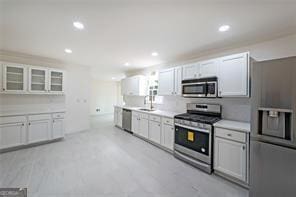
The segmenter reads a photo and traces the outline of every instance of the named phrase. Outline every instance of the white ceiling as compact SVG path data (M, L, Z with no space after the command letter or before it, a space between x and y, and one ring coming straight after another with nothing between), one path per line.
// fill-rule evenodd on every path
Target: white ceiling
M102 78L109 79L114 76L118 77L122 73L127 70L158 64L165 62L183 59L203 51L232 46L241 43L264 40L271 38L296 32L296 1L274 0L266 0L261 3L251 0L247 1L241 0L232 1L222 0L193 1L181 0L101 0L94 1L88 0L39 0L23 1L10 0L4 1L0 0L2 4L0 12L1 49L59 59L64 61L82 65L91 66L95 71L99 71ZM72 21L81 21L85 26L84 30L80 31L73 28ZM230 31L224 33L218 32L218 27L223 24L231 25ZM72 48L73 54L64 53L64 48ZM159 57L150 56L152 51L158 51ZM131 67L123 66L125 62L131 62Z

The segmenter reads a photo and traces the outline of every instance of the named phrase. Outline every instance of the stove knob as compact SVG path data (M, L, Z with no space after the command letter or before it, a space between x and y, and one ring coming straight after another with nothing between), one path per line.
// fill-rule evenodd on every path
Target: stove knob
M205 148L201 148L201 150L204 154L205 150L206 152Z

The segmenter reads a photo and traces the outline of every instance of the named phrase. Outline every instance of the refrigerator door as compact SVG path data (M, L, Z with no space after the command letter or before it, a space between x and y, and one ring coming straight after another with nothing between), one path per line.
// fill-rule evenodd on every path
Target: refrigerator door
M250 197L291 197L296 195L296 150L267 143L253 140L251 143L251 151L250 166L251 170L250 185Z

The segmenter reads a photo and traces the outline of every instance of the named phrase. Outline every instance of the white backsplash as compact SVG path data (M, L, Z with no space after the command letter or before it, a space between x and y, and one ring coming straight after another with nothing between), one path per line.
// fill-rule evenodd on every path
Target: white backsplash
M222 107L222 118L224 119L241 121L246 122L250 122L250 114L251 110L250 103L250 98L217 98L213 99L201 98L184 98L180 96L163 96L163 100L162 104L152 104L156 109L168 111L178 112L182 113L186 111L186 103L205 103L220 104ZM136 96L124 96L124 101L127 106L145 107L144 102L144 97ZM146 107L150 106L147 103Z

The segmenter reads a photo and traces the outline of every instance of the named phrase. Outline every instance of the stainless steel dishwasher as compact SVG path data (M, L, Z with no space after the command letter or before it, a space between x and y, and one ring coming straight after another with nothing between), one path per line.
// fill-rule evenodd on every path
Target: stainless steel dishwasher
M129 132L131 132L131 124L132 114L131 110L125 109L123 109L123 121L122 119L123 124L122 122L123 129Z

